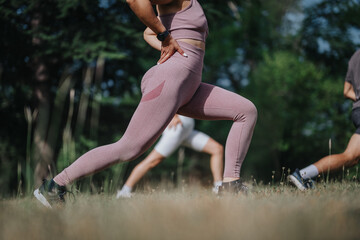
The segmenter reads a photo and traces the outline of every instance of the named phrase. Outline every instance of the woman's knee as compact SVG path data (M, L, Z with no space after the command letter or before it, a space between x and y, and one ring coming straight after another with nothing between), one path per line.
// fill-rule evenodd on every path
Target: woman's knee
M238 104L239 107L238 112L239 110L238 116L242 116L239 118L246 121L250 121L254 123L256 122L258 114L256 106L249 100L247 100L245 104L244 102Z
M202 152L204 152L211 155L220 155L222 156L224 152L224 147L219 143L214 140L215 139L209 138L206 143L202 150Z
M141 145L142 144L134 143L131 141L124 141L124 139L120 139L119 141L114 144L113 145L113 154L115 154L121 162L125 162L134 160L135 159L139 156L145 151Z
M250 101L249 106L248 112L249 116L250 116L256 121L258 114L258 112L256 107L250 100L249 103Z

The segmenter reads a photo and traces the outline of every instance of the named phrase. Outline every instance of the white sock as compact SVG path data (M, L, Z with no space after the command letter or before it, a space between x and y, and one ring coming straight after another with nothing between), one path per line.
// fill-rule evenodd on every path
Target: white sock
M121 190L123 193L131 193L132 192L132 188L126 185L124 185Z
M214 187L217 187L222 186L222 181L218 181L214 182Z
M308 179L316 177L318 174L319 173L318 170L315 165L312 164L307 167L300 170L301 177L304 179Z

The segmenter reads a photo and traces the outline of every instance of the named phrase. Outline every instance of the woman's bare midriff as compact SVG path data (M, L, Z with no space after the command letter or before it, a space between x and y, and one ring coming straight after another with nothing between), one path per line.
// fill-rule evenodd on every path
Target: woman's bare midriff
M177 39L177 41L180 41L185 42L192 45L205 51L205 42L199 40L189 39Z

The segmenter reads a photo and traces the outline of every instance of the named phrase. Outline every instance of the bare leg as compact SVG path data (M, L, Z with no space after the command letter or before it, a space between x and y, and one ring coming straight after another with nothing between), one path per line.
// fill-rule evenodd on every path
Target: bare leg
M354 134L351 138L346 149L343 153L328 156L321 159L318 162L314 163L320 174L328 171L333 171L342 168L342 166L349 167L356 165L358 163L360 156L360 135L358 134Z
M126 182L125 185L131 188L151 169L159 164L165 157L159 153L155 150L153 150L147 157L134 168Z
M223 171L223 158L224 150L223 146L210 137L208 141L202 151L211 155L210 160L210 166L214 180L214 182L221 181L222 181Z

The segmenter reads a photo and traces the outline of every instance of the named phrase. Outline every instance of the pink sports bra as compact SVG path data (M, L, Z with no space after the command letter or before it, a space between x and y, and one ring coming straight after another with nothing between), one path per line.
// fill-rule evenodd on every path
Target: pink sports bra
M189 6L179 11L174 13L161 15L159 16L161 21L165 27L171 34L174 39L192 39L196 40L205 41L208 35L208 26L206 17L201 6L197 0L191 0Z

